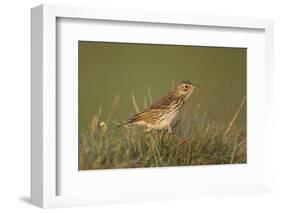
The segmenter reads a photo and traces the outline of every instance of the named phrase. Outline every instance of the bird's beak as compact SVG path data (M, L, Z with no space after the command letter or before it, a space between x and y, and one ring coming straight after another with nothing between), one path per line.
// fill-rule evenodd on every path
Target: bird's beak
M193 88L197 88L201 86L197 84L193 84L192 86Z

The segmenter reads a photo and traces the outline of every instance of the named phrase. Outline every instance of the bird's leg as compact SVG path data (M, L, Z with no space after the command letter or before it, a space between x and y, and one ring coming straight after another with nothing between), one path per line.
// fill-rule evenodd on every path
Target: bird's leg
M167 128L168 128L168 132L171 136L172 134L172 129L170 125L168 123Z
M167 123L166 127L168 131L168 133L165 132L162 136L165 144L168 145L170 140L170 136L172 135L172 129L170 125L168 124Z

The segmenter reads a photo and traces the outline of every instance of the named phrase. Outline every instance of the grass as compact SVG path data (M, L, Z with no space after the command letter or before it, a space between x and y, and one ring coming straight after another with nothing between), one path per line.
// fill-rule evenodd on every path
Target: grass
M102 106L97 115L93 117L92 122L87 131L81 134L79 142L80 156L80 170L102 169L123 168L156 167L173 166L203 165L228 164L246 163L246 121L242 119L238 119L245 102L245 97L242 101L232 119L228 122L221 121L210 114L199 105L192 111L187 107L184 108L173 125L173 135L169 135L166 131L153 131L146 133L143 128L139 127L123 128L125 127L117 127L117 122L111 121L111 117L120 100L120 96L116 96L109 114L108 115L106 121L100 121L100 116L102 112ZM144 98L144 104L147 105L152 102L150 90L148 88L148 96ZM136 111L139 111L139 107L133 94L132 96L132 103Z

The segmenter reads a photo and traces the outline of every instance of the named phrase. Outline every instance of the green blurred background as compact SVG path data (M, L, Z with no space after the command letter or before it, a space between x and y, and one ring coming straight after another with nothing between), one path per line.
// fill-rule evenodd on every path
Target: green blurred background
M231 119L239 106L246 93L246 65L247 49L241 48L203 47L196 46L141 44L117 43L93 42L79 41L79 129L80 133L86 130L90 124L94 115L98 113L100 105L102 104L101 120L106 120L114 99L116 96L120 96L120 102L113 113L110 119L120 122L126 119L135 112L132 103L132 91L140 108L144 108L144 100L147 95L149 86L154 101L160 97L167 94L172 88L172 81L176 84L182 80L188 80L202 86L194 92L188 101L188 105L191 109L199 104L211 114L221 120L227 120ZM246 107L240 115L240 119L246 121Z

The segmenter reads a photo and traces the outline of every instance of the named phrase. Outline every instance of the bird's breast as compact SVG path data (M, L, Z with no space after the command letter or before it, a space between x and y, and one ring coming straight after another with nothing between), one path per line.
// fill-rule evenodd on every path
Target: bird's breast
M162 117L158 123L157 125L160 126L157 128L161 128L159 129L166 127L166 126L171 124L177 116L179 111L172 111L168 113L167 113L164 115Z

